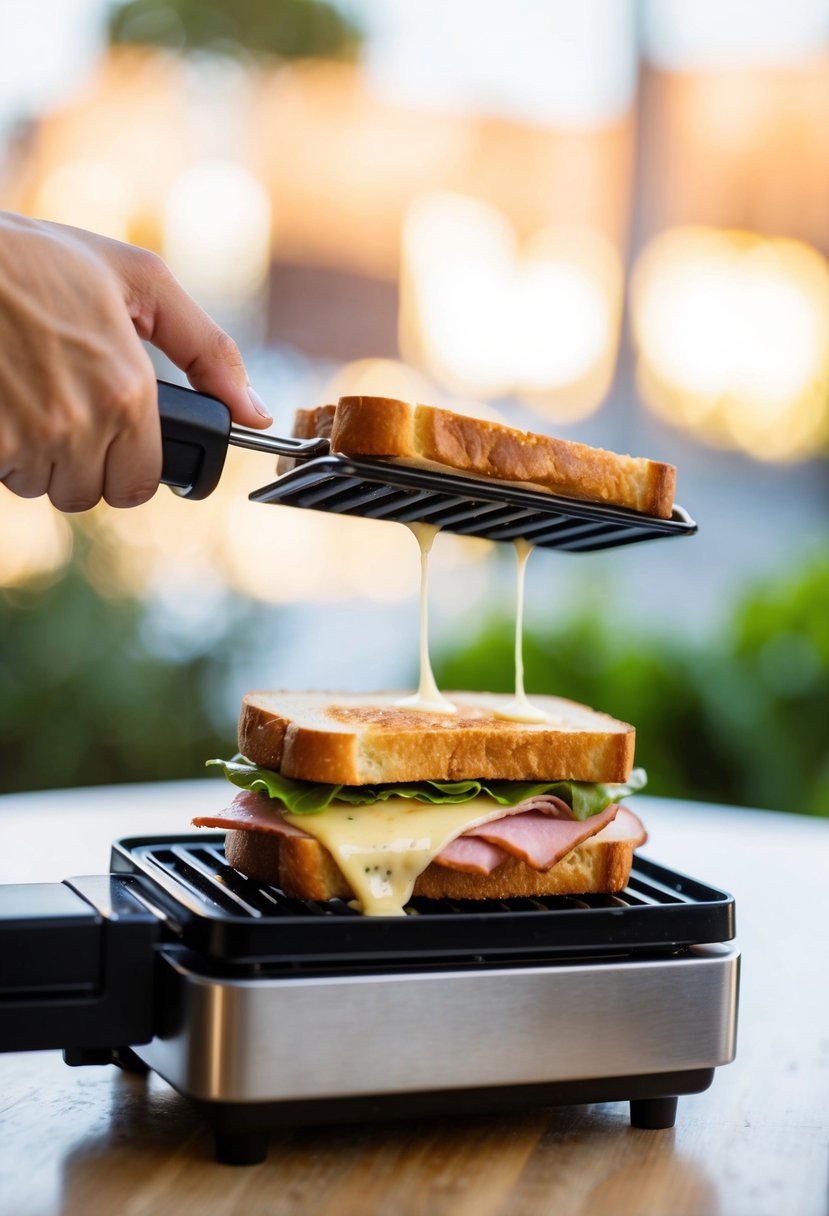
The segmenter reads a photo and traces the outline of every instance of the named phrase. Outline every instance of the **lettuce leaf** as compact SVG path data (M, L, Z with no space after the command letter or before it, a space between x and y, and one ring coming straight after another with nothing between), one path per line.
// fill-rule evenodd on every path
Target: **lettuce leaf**
M626 783L588 783L566 780L547 782L516 782L473 780L454 782L423 781L410 783L349 786L293 780L271 770L254 765L242 755L236 755L231 760L211 759L206 765L221 767L227 779L240 788L264 793L282 803L288 812L299 815L320 813L334 800L356 804L372 804L396 796L434 803L462 803L485 793L501 805L510 806L541 794L552 794L568 804L575 819L582 821L600 813L607 805L644 788L648 779L643 768L634 769Z

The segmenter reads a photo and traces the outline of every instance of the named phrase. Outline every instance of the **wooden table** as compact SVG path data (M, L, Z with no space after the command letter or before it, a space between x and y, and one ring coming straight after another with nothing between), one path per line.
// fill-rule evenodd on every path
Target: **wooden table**
M505 1116L307 1129L276 1136L265 1164L237 1169L213 1163L211 1137L186 1101L156 1077L145 1081L112 1068L68 1069L57 1051L0 1056L0 1212L5 1216L122 1214L152 1216L245 1212L245 1216L606 1216L825 1216L829 1158L829 822L640 797L636 804L651 831L648 856L732 891L736 897L743 970L737 1060L718 1071L709 1092L680 1099L677 1127L663 1132L630 1129L626 1104L535 1110ZM181 831L195 807L216 808L226 800L221 781L190 782L0 797L0 881L55 881L74 874L106 872L109 840L120 835ZM625 1011L607 1010L608 1034Z

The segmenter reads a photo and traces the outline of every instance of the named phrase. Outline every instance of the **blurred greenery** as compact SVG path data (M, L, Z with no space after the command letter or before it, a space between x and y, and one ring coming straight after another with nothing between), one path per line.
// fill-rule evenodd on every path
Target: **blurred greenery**
M179 648L153 646L148 635L149 609L137 599L102 596L85 577L82 560L75 560L57 581L0 592L0 792L68 786L203 776L206 757L225 752L234 739L236 710L222 694L237 656L235 637L246 634L244 623L254 611L241 600L231 603L220 633Z
M113 5L110 14L110 39L115 43L162 46L176 51L209 49L230 53L241 51L270 54L285 59L308 58L353 58L360 44L360 31L354 20L323 0L235 0L228 4L222 0L128 0Z
M528 692L559 694L587 703L637 726L637 762L649 770L649 793L829 816L829 559L811 559L802 569L758 583L743 593L726 623L714 636L695 642L647 627L621 627L595 604L552 631L527 631L524 652ZM513 686L512 620L492 616L465 647L439 656L434 666L442 687L510 691Z
M648 622L636 628L620 625L600 602L585 605L579 596L579 612L553 629L530 629L524 643L528 691L558 693L590 704L637 725L637 762L649 769L651 793L829 816L829 558L821 557L745 590L714 637L694 640L655 631ZM237 710L228 691L250 657L244 639L257 636L262 607L225 594L209 629L183 621L171 634L166 606L96 590L85 548L97 543L77 535L73 562L53 581L0 592L0 791L204 775L204 759L227 752ZM435 669L442 686L510 690L513 677L511 619L491 617L475 636L436 658Z

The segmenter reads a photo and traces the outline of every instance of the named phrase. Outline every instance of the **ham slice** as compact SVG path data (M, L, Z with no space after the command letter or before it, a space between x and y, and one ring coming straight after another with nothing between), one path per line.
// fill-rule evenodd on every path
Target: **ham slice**
M614 819L619 809L618 805L612 804L603 811L583 821L555 818L538 811L531 811L481 825L470 833L490 843L498 845L512 855L518 857L536 870L547 870L575 847L600 831Z
M450 842L435 859L437 863L451 869L474 874L487 875L510 856L504 849L475 835L463 835Z
M211 827L226 830L241 830L258 831L283 836L307 837L309 834L289 824L275 808L277 804L264 793L244 790L237 794L227 809L217 814L197 817L192 820L193 825L199 827Z
M541 812L547 816L570 821L574 820L572 810L566 802L554 795L548 794L543 794L525 800L511 807L504 807L504 816L510 816L518 813L531 812Z
M519 857L534 868L541 870L549 868L584 840L596 835L604 840L630 841L635 847L645 842L647 834L638 817L624 807L608 807L607 811L614 814L603 822L596 822L605 815L593 817L584 824L569 820L569 828L588 828L574 844L566 844L558 850L566 833L560 831L567 824L544 817L544 822L525 826L528 815L500 819L481 826L449 843L435 860L448 868L486 876L511 855ZM558 853L550 864L539 864L544 854L548 856L551 848Z
M505 809L502 817L471 829L445 846L435 860L439 865L471 873L488 874L510 856L518 857L536 870L546 870L584 841L601 833L604 838L642 843L646 838L646 832L637 817L625 808L612 804L599 814L584 821L573 820L569 806L558 798L544 795ZM279 836L306 837L310 834L287 822L266 794L242 790L224 812L193 818L193 826L235 830L259 831Z

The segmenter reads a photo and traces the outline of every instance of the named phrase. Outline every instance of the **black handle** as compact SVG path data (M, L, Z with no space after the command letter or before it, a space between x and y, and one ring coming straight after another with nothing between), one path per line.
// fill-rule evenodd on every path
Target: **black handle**
M140 900L136 887L122 877L108 875L72 879L60 884L0 885L0 1052L62 1048L71 1052L96 1051L148 1042L154 1032L153 981L156 943L161 935L161 922Z
M204 499L217 487L224 465L231 426L230 410L223 403L213 397L158 380L158 398L162 435L163 463L161 481L172 487L184 497L196 500Z

